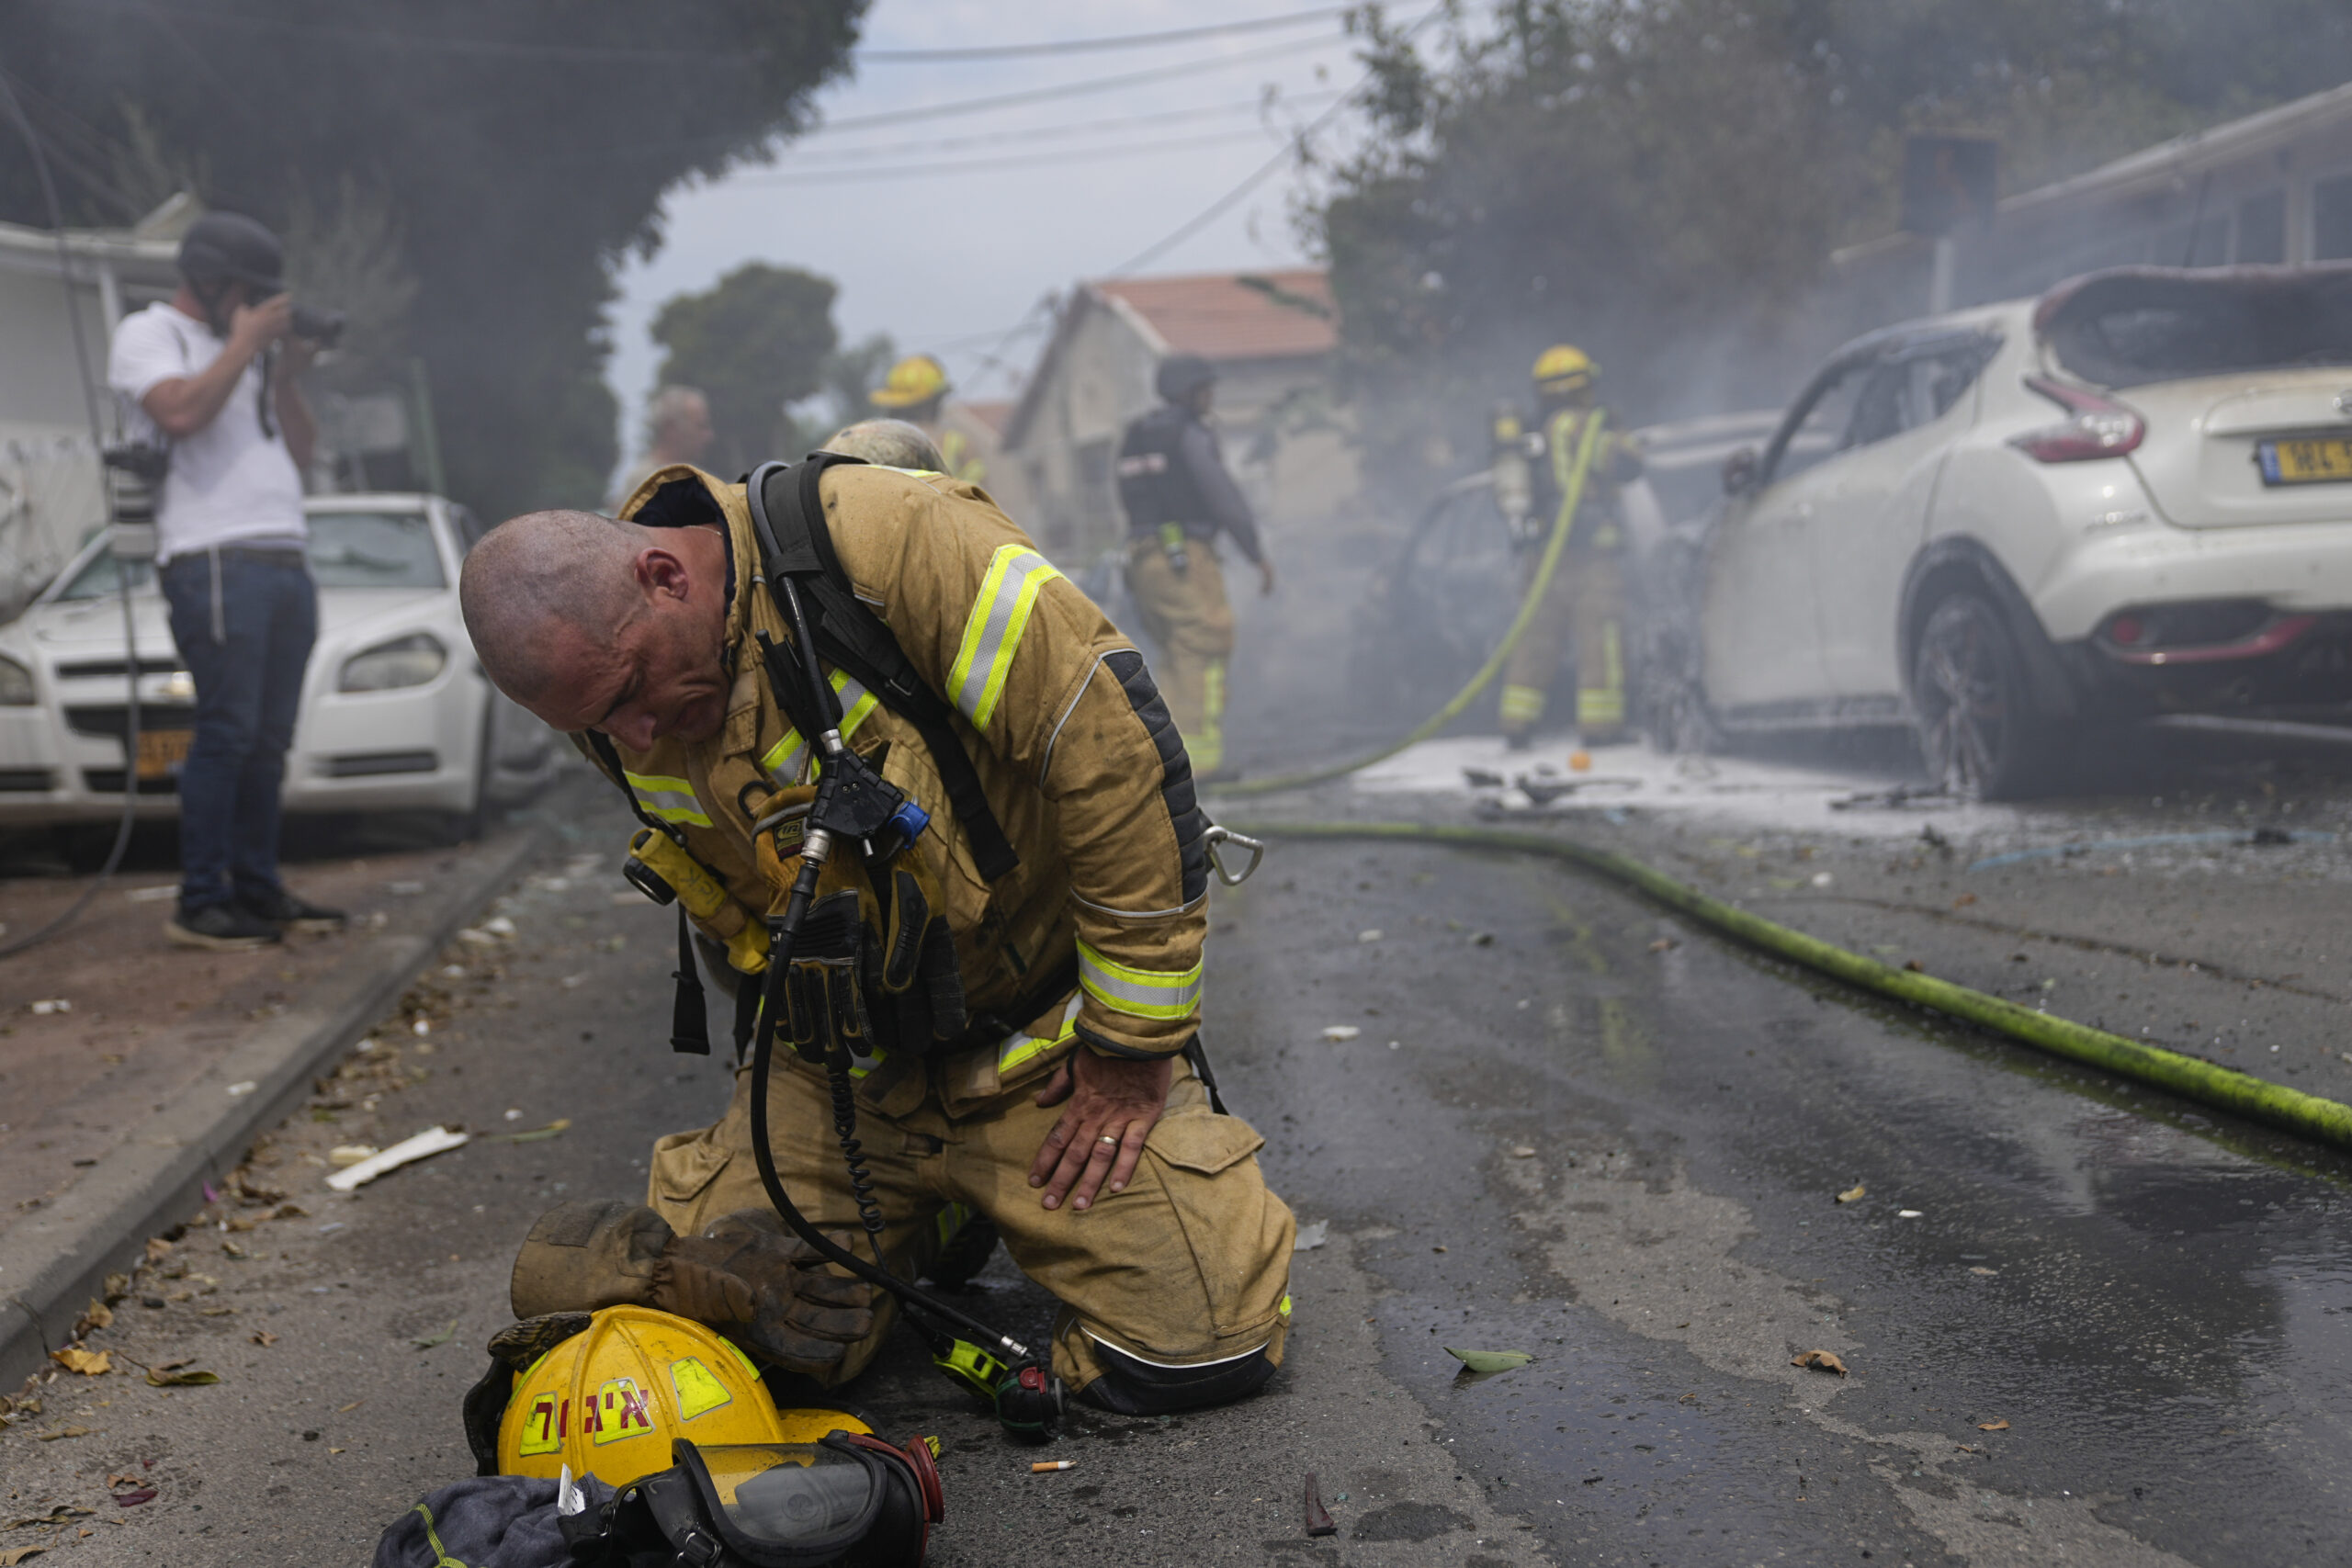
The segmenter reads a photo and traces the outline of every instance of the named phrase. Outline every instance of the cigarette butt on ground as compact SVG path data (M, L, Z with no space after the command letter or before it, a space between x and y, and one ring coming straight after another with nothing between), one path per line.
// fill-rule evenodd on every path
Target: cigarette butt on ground
M1034 1462L1030 1467L1032 1473L1045 1473L1064 1471L1074 1467L1077 1462L1074 1459Z

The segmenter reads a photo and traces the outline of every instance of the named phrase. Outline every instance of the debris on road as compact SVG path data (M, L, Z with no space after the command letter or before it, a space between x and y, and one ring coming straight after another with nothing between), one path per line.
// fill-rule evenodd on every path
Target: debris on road
M543 1141L558 1136L569 1128L571 1123L570 1118L558 1118L540 1128L497 1136L491 1140L516 1144Z
M1498 1351L1476 1349L1463 1349L1444 1346L1445 1352L1460 1360L1467 1371L1475 1373L1492 1373L1511 1370L1535 1359L1532 1353L1518 1351Z
M1337 1533L1337 1526L1318 1495L1316 1472L1306 1472L1303 1503L1305 1532L1310 1538L1332 1536Z
M86 1376L100 1376L111 1371L110 1353L103 1350L92 1352L79 1346L70 1346L51 1353L51 1359L68 1371Z
M429 1337L413 1338L410 1341L417 1351L428 1350L447 1342L454 1337L459 1319L453 1318L440 1332Z
M1335 1025L1323 1028L1320 1037L1329 1042L1342 1043L1354 1040L1362 1034L1361 1027L1352 1025Z
M327 1156L330 1164L337 1168L348 1168L373 1157L381 1151L376 1145L361 1144L337 1145L330 1150Z
M35 1440L44 1442L80 1438L91 1434L95 1429L77 1426L68 1426L45 1432L33 1434Z
M1357 940L1361 943L1368 943L1378 942L1384 939L1384 931L1377 929L1368 929L1359 932Z
M1991 1422L1977 1424L1979 1430L1990 1432L2011 1429L2011 1423L2005 1418Z
M1868 1194L1866 1185L1859 1183L1836 1194L1835 1201L1842 1205L1860 1200Z
M73 1005L69 998L45 998L32 1001L29 1005L29 1010L36 1015L43 1016L72 1012Z
M1533 1158L1538 1152L1534 1146L1527 1145L1516 1145L1508 1151L1511 1158Z
M1061 1460L1033 1462L1030 1467L1031 1473L1042 1473L1056 1472L1074 1468L1078 1461L1074 1460Z
M1897 1218L1905 1219L1915 1219L1923 1217L1923 1212L1916 1209L1905 1209L1898 1211Z
M141 1486L132 1490L112 1493L114 1501L121 1507L131 1507L153 1501L159 1494L153 1486Z
M1294 1252L1308 1251L1323 1247L1328 1241L1329 1223L1327 1219L1298 1225L1294 1247Z
M269 1348L277 1343L279 1337L275 1333L266 1330L256 1330L249 1337L251 1343L263 1348Z
M154 1387L188 1387L215 1385L222 1381L217 1373L202 1370L189 1370L190 1362L186 1359L146 1369L146 1382Z
M403 1165L460 1146L469 1141L469 1134L436 1126L423 1131L327 1178L327 1185L337 1191L348 1192Z
M1808 1368L1834 1373L1840 1376L1848 1375L1848 1370L1837 1354L1825 1350L1814 1349L1805 1351L1793 1358L1791 1364L1802 1368Z

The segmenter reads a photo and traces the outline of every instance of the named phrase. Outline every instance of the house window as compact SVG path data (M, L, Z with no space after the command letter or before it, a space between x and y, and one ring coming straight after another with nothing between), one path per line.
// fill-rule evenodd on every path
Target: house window
M2316 182L2312 193L2312 260L2352 258L2352 174Z
M2284 190L2273 189L2245 198L2237 205L2235 261L2242 264L2283 264L2286 259L2286 206Z

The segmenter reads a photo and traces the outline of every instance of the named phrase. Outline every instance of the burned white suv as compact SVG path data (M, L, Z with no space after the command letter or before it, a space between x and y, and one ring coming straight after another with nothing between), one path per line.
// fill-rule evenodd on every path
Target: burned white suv
M1676 571L1650 645L1654 672L1647 707L1662 739L1685 743L1703 732L1903 725L1915 727L1930 772L1951 789L1984 797L2018 796L2047 784L2079 739L2114 722L2281 734L2309 726L2352 727L2352 265L2188 270L2126 267L2074 278L2041 299L1968 310L1871 333L1838 351L1803 389L1768 442L1725 461L1725 501Z

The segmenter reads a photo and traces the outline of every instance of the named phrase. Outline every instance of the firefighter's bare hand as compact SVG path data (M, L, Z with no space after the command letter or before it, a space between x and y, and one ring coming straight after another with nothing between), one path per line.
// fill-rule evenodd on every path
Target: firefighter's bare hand
M1140 1158L1146 1139L1164 1111L1171 1081L1170 1063L1165 1059L1148 1061L1106 1057L1080 1046L1063 1062L1035 1099L1040 1108L1064 1104L1063 1113L1040 1147L1029 1175L1030 1186L1045 1188L1040 1203L1047 1210L1058 1209L1067 1197L1075 1211L1088 1210L1106 1182L1112 1194L1124 1190Z
M1259 560L1258 566L1261 581L1262 596L1270 596L1274 592L1276 585L1276 574L1270 558Z

